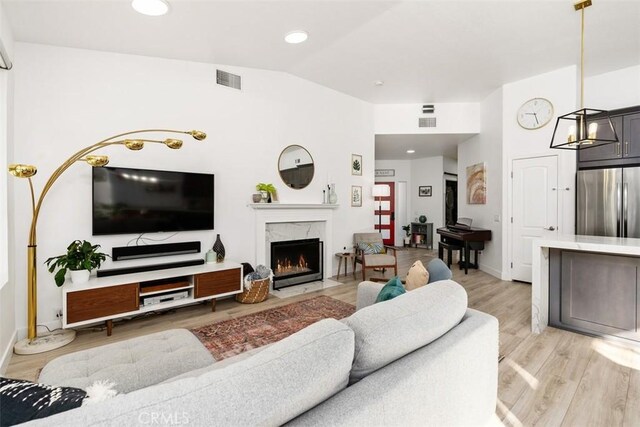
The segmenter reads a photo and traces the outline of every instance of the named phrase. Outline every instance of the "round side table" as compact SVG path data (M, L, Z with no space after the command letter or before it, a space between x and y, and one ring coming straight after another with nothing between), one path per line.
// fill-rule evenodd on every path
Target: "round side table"
M348 273L348 266L351 262L353 265L353 274L355 278L355 253L349 252L339 252L334 255L339 258L339 262L338 273L336 277L339 278L343 260L345 265L344 268L345 272L344 273L345 277Z

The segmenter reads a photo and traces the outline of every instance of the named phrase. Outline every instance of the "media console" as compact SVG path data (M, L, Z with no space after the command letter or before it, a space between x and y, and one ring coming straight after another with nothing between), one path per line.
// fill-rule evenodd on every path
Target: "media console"
M183 306L208 300L212 300L212 311L215 311L216 298L242 293L242 264L226 261L222 263L209 264L105 277L92 277L86 284L68 284L63 287L63 328L70 328L105 322L107 327L107 335L111 336L113 319L134 316L138 314ZM143 306L143 301L149 297L167 295L167 301L161 302L166 298L158 298L159 302ZM170 298L170 296L186 290L188 296L179 298Z

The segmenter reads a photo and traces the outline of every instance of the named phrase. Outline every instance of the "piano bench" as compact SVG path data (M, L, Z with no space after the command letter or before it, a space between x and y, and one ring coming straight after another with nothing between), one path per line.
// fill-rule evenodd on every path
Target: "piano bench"
M460 251L460 255L459 259L462 260L463 258L463 247L455 244L447 243L440 241L438 244L438 257L444 261L443 257L445 248L447 251L447 267L451 268L452 260L452 251Z

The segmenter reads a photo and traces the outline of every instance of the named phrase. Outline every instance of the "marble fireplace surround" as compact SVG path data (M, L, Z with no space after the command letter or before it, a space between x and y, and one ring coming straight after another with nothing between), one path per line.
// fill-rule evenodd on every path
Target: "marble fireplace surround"
M318 238L324 242L324 266L323 279L332 276L333 268L333 257L331 251L333 247L333 212L339 205L321 204L249 204L254 211L255 217L255 256L256 264L270 265L270 242L310 238Z

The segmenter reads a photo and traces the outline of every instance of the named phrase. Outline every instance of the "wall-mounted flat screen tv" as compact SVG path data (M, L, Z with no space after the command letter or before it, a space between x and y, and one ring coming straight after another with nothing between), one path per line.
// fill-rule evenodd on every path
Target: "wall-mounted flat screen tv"
M191 173L112 167L93 168L93 235L126 234L136 234L154 232L167 232L197 230L212 230L214 226L214 174Z

